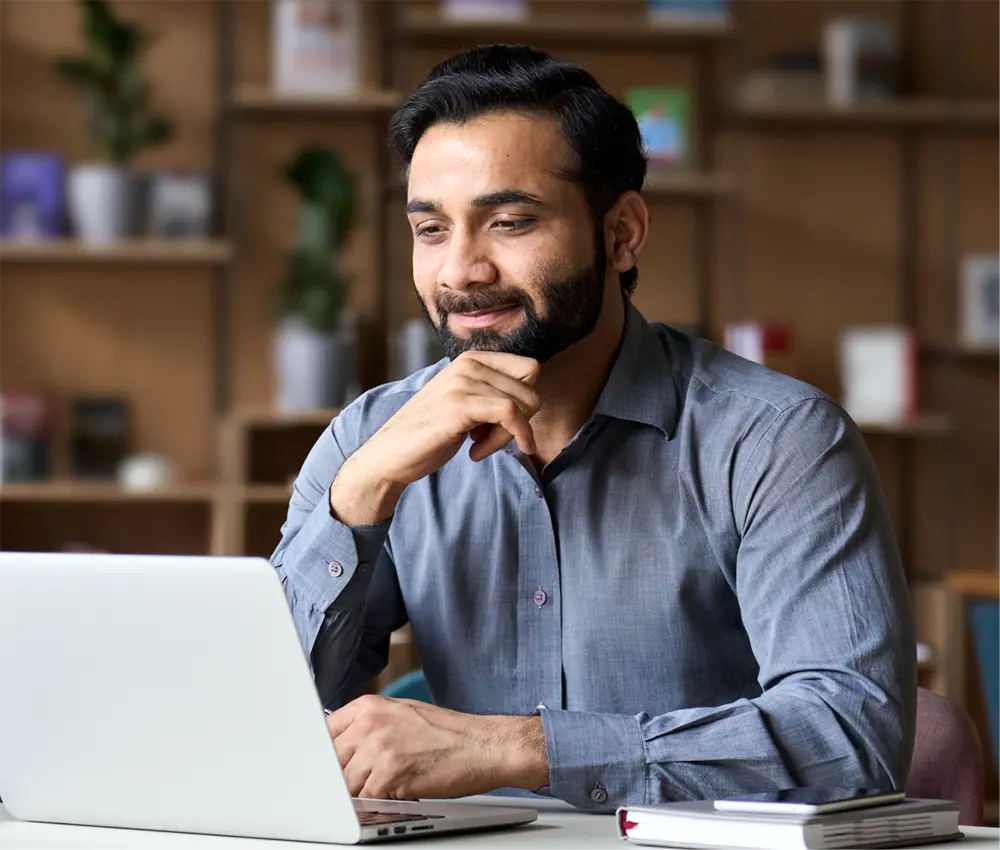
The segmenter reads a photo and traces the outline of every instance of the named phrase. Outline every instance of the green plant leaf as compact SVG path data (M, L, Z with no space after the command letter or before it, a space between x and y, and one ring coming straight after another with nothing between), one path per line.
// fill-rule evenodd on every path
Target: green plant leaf
M165 119L157 117L150 117L140 123L135 133L135 146L136 150L147 147L155 146L169 142L174 136L174 125Z
M65 78L84 87L88 86L104 90L110 88L111 78L104 68L90 59L84 58L62 58L57 61L56 66L58 73Z

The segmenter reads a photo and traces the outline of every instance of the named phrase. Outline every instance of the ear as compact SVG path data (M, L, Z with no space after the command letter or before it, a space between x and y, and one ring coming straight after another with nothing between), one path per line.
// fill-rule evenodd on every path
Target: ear
M620 274L633 268L636 264L647 237L649 229L649 210L639 193L634 191L627 191L619 198L608 212L605 221L606 228L610 231L612 242L608 257L610 266Z

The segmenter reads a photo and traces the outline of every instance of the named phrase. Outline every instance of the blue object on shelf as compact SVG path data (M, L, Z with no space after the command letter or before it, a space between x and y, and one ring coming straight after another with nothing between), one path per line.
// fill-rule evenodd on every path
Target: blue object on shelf
M389 683L381 692L381 696L413 700L428 703L433 703L429 690L426 679L422 670L414 670Z
M989 722L995 766L1000 766L1000 707L1000 602L986 600L970 602L969 608L972 636L979 674L979 678Z

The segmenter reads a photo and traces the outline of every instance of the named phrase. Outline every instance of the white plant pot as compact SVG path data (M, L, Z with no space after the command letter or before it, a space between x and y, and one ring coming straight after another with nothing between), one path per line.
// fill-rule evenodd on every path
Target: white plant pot
M75 233L82 242L94 245L102 245L119 241L129 235L132 205L130 176L126 170L116 166L101 164L83 164L71 168L68 178L68 198L70 214Z
M293 317L283 320L277 327L274 338L273 361L277 410L286 413L338 407L343 403L347 388L346 373L340 333L321 333L312 329L300 318Z

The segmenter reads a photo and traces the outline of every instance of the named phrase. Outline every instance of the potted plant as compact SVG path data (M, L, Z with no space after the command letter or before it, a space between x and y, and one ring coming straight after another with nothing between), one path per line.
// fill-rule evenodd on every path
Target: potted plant
M342 268L340 255L355 219L356 199L355 179L341 165L335 152L322 147L305 147L285 169L285 176L296 188L301 201L297 243L288 258L287 270L275 300L278 322L274 347L274 363L278 409L286 411L339 407L351 396L356 377L357 340L355 330L344 307L350 280Z
M134 156L142 149L165 143L174 136L171 122L149 113L150 88L141 75L141 61L153 38L136 25L123 22L114 15L106 0L82 0L83 28L86 50L81 56L59 58L57 72L76 85L83 95L88 113L88 130L93 141L103 154L103 162L78 164L71 169L68 180L68 198L71 217L78 237L89 243L109 243L129 235L137 211L138 193L128 168Z

